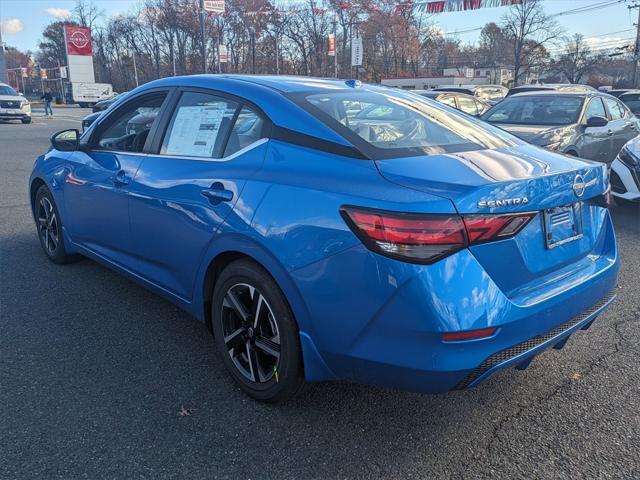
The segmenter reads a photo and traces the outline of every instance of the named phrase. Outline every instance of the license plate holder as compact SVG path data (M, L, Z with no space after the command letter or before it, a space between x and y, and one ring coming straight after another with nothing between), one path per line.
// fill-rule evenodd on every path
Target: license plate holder
M543 213L544 225L545 243L546 249L552 249L559 246L579 239L583 237L582 203L577 201L574 204L546 209Z

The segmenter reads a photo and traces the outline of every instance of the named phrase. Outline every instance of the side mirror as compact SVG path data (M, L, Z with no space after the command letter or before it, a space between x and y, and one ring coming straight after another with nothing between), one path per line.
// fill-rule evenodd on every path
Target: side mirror
M79 146L80 132L76 129L67 129L58 132L53 135L50 140L52 145L56 150L63 151L73 151L78 150Z
M588 118L586 123L586 127L603 127L607 125L609 121L605 118L600 116L593 116Z
M23 92L18 92L19 96L25 97L23 96L25 96Z

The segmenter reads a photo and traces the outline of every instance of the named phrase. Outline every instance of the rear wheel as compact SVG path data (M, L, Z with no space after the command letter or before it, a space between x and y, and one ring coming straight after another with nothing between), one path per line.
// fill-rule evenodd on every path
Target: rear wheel
M43 184L37 191L34 205L34 209L39 239L43 250L49 259L53 262L59 264L64 264L81 258L77 255L71 255L66 252L60 216L54 200L48 188Z
M212 299L212 325L217 348L227 368L242 390L255 399L266 402L285 401L297 393L303 382L303 372L299 336L297 325L284 296L275 282L263 268L249 260L239 260L231 264L223 270L216 283Z

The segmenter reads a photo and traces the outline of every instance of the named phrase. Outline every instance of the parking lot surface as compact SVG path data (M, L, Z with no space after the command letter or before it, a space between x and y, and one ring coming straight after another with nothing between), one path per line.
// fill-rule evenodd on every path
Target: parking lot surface
M341 382L309 385L298 398L284 405L263 405L250 400L235 387L223 369L207 329L162 298L88 259L65 267L50 263L40 249L28 202L27 182L35 157L47 149L50 135L57 130L76 127L89 110L56 108L54 119L44 119L37 110L32 125L0 122L0 479L199 478L305 479L310 478L611 478L640 479L640 208L627 205L612 208L622 260L618 301L587 331L575 333L564 350L544 352L526 371L506 370L475 389L436 396L415 394Z

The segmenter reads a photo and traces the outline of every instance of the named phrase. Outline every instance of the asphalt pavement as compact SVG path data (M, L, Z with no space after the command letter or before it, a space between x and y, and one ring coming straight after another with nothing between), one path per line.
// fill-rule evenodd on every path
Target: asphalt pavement
M0 479L219 478L223 479L500 478L640 479L640 209L636 206L619 206L612 208L622 259L619 299L588 331L575 334L563 350L544 352L526 371L506 370L473 390L438 395L423 395L341 382L310 384L297 399L280 406L261 405L247 398L232 384L214 350L213 340L204 326L152 292L88 259L65 267L51 264L41 251L28 204L27 182L35 157L45 151L53 131L78 126L87 109L58 109L50 120L36 110L32 125L0 122Z

